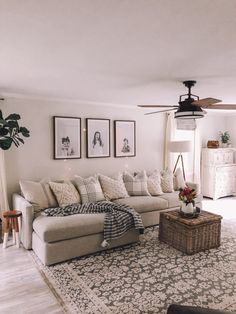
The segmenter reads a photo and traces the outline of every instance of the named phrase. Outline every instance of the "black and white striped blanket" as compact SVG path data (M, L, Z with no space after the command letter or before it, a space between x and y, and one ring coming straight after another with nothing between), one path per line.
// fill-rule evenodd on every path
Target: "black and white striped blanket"
M120 237L129 230L133 228L138 229L140 233L144 233L144 228L141 217L134 209L124 204L118 204L111 202L102 201L102 202L93 203L77 204L69 205L64 207L48 208L44 210L44 215L49 216L58 216L56 217L78 214L90 214L105 213L104 224L104 240L101 246L108 246L108 241Z

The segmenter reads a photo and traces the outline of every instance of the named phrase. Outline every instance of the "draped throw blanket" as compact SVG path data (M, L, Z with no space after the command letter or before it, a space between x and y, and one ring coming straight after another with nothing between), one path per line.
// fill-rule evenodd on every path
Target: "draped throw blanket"
M120 237L123 235L129 230L133 228L138 229L140 233L144 233L144 228L141 217L134 209L126 205L122 204L118 204L110 202L99 202L95 203L74 204L63 207L50 208L44 209L44 215L49 216L54 216L58 217L71 215L78 214L90 214L105 213L104 226L104 240L102 246L104 247L109 245L108 240L115 239Z

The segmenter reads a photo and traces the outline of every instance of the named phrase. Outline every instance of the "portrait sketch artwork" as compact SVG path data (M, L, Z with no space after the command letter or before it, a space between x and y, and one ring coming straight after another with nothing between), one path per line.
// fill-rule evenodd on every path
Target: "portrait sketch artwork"
M70 159L81 158L81 118L63 117L58 117L54 116L54 159Z
M115 144L115 157L128 157L135 156L136 152L136 148L135 129L135 121L131 120L115 120L114 123Z
M110 157L110 120L108 119L93 119L87 118L86 120L87 132L87 157L90 158L106 157Z

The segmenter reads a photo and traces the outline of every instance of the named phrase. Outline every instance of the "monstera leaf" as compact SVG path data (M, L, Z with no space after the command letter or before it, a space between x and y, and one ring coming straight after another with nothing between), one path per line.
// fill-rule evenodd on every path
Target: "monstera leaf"
M9 115L9 116L4 119L2 113L1 109L0 112L0 148L4 150L8 150L11 146L13 143L17 148L20 144L24 144L24 139L23 141L22 136L25 137L29 137L30 133L28 129L24 127L19 126L18 122L21 118L19 114L14 113Z

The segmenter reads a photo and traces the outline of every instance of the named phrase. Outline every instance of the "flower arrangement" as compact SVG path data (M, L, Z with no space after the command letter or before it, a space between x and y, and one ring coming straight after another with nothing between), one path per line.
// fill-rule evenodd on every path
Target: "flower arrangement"
M179 191L179 200L180 200L187 205L187 204L192 203L194 207L195 206L195 202L194 200L196 197L196 193L194 189L190 189L187 185L183 190L182 187Z

